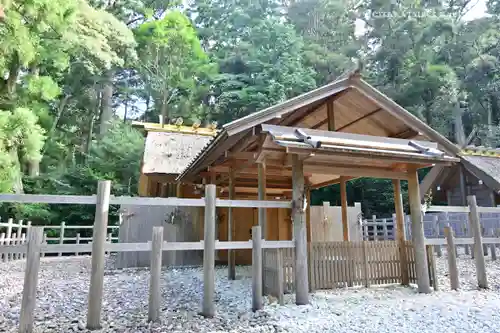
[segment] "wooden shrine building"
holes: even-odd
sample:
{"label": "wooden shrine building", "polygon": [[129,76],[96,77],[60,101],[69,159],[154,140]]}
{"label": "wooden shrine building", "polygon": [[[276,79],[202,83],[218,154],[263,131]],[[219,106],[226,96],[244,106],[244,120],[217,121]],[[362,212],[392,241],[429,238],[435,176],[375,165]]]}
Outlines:
{"label": "wooden shrine building", "polygon": [[[279,238],[282,223],[291,225],[291,236],[295,241],[296,260],[295,267],[297,303],[307,304],[307,244],[309,235],[306,214],[309,204],[309,190],[338,183],[341,189],[343,236],[345,241],[350,240],[347,219],[346,182],[356,177],[372,177],[393,179],[396,200],[397,230],[398,241],[403,242],[403,210],[400,185],[400,180],[408,180],[412,227],[412,239],[414,248],[419,292],[430,292],[427,260],[425,250],[417,169],[436,165],[451,165],[456,161],[457,147],[427,125],[366,82],[355,72],[320,88],[226,124],[210,143],[201,151],[175,180],[187,184],[216,184],[219,195],[235,199],[256,197],[260,200],[292,200],[290,219],[278,212],[273,216],[263,208],[258,208],[256,221],[262,228],[264,238],[269,239],[272,231],[277,229]],[[219,225],[219,237],[225,228],[227,239],[232,240],[242,229],[249,230],[242,220],[249,217],[236,218],[236,212],[229,208],[227,212],[227,225]],[[234,275],[234,256],[229,252],[230,277]]]}
{"label": "wooden shrine building", "polygon": [[467,206],[466,196],[471,195],[475,195],[479,206],[490,207],[494,207],[500,204],[500,149],[495,149],[472,146],[467,146],[459,152],[460,162],[452,166],[435,166],[424,178],[420,186],[422,200],[427,193],[433,203],[445,203],[450,206]]}

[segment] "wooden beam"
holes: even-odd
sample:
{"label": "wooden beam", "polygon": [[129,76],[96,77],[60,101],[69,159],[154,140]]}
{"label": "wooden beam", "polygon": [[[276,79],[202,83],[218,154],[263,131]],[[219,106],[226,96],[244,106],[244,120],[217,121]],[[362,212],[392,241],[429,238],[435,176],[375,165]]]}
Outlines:
{"label": "wooden beam", "polygon": [[431,292],[428,269],[428,264],[425,245],[425,237],[423,229],[423,222],[422,209],[420,200],[418,174],[416,169],[409,174],[408,181],[408,191],[411,217],[412,233],[412,242],[414,249],[415,264],[418,288],[418,292],[427,294]]}
{"label": "wooden beam", "polygon": [[[265,163],[260,163],[258,166],[258,200],[266,200],[266,167]],[[258,208],[258,223],[262,230],[262,236],[267,240],[267,223],[266,208]]]}
{"label": "wooden beam", "polygon": [[374,149],[366,148],[357,148],[353,149],[348,147],[335,147],[335,150],[331,149],[327,150],[287,147],[287,154],[299,154],[304,155],[308,153],[314,156],[331,157],[333,158],[344,157],[349,161],[349,158],[366,159],[370,161],[378,160],[384,162],[386,161],[402,163],[429,165],[433,164],[450,165],[456,161],[454,160],[449,161],[437,160],[430,160],[426,157],[418,155],[405,152],[378,152]]}
{"label": "wooden beam", "polygon": [[377,109],[368,113],[357,119],[338,128],[336,131],[341,131],[371,116],[383,110],[380,108]]}
{"label": "wooden beam", "polygon": [[298,159],[298,156],[294,155],[292,158],[293,182],[292,214],[293,232],[293,237],[295,241],[295,274],[296,304],[299,305],[305,305],[309,303],[308,261],[307,252],[307,237],[304,201],[305,197],[304,188],[304,181],[303,162]]}
{"label": "wooden beam", "polygon": [[401,184],[400,180],[392,180],[393,185],[394,195],[396,226],[396,239],[398,243],[400,258],[400,265],[402,285],[409,285],[409,272],[407,262],[407,258],[405,244],[405,233],[404,214],[403,201],[401,189]]}
{"label": "wooden beam", "polygon": [[312,165],[306,164],[308,165],[304,165],[304,169],[309,173],[315,174],[332,175],[352,176],[357,177],[373,177],[377,178],[398,179],[408,179],[408,173],[404,172],[396,171],[388,169],[376,168],[361,167],[349,166],[339,166],[328,164],[316,164]]}
{"label": "wooden beam", "polygon": [[328,131],[335,131],[335,118],[334,105],[334,101],[333,99],[329,99],[326,103],[327,107],[327,117],[328,127]]}
{"label": "wooden beam", "polygon": [[[312,184],[311,189],[317,189],[328,186],[340,183],[340,177],[338,177],[338,178],[327,181],[313,185]],[[344,177],[346,181],[356,179],[360,177],[356,177],[344,176]]]}
{"label": "wooden beam", "polygon": [[343,230],[343,240],[345,241],[349,241],[349,228],[347,212],[347,198],[346,185],[346,181],[345,177],[340,177],[340,183],[341,205],[342,224]]}
{"label": "wooden beam", "polygon": [[412,138],[418,135],[419,133],[411,129],[408,129],[404,131],[390,136],[391,138],[395,138],[406,139]]}

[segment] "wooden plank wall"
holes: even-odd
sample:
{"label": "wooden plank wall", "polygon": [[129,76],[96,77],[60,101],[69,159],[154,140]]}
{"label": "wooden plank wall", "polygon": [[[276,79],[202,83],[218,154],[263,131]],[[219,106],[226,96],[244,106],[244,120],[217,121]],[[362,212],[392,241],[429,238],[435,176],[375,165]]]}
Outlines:
{"label": "wooden plank wall", "polygon": [[[150,206],[122,205],[121,210],[123,214],[123,220],[119,232],[119,243],[140,243],[151,241],[153,227],[158,226],[164,227],[164,241],[179,242],[199,241],[200,230],[199,215],[201,210],[196,207],[184,207],[178,208],[170,206]],[[169,251],[164,254],[162,260],[162,265],[167,266],[201,265],[202,261],[202,251]],[[123,252],[118,254],[117,263],[117,268],[134,267],[146,267],[150,265],[150,252]],[[171,218],[174,212],[174,219]]]}
{"label": "wooden plank wall", "polygon": [[[382,285],[386,284],[401,283],[401,279],[400,256],[397,242],[393,241],[365,241],[363,242],[336,242],[314,243],[310,243],[310,267],[311,289],[329,289],[356,286]],[[408,240],[405,247],[408,254],[409,264],[412,268],[410,275],[410,282],[416,282],[413,248]]]}
{"label": "wooden plank wall", "polygon": [[[325,214],[323,206],[312,206],[310,210],[311,212],[311,242],[326,242],[343,241],[343,236],[341,206],[329,206],[328,210],[326,213],[327,218],[325,221]],[[362,233],[358,221],[358,217],[361,213],[361,204],[356,202],[355,206],[348,206],[349,239],[352,241],[362,241]]]}
{"label": "wooden plank wall", "polygon": [[[292,240],[292,228],[289,209],[274,208],[272,209],[267,209],[267,240]],[[254,208],[233,208],[234,226],[233,241],[246,241],[251,239],[251,227],[258,225],[258,209]],[[227,233],[228,229],[228,223],[227,219],[228,213],[228,208],[217,208],[218,220],[218,239],[221,241],[227,241],[228,237]],[[237,265],[250,265],[252,262],[252,254],[250,250],[235,250],[235,259]],[[217,256],[218,260],[227,261],[227,250],[219,250]]]}

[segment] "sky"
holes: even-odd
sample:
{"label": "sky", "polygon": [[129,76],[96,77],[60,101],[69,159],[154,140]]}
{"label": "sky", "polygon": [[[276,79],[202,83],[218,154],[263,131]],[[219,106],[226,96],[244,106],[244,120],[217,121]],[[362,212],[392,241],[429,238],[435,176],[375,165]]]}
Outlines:
{"label": "sky", "polygon": [[486,1],[488,0],[473,0],[471,4],[469,12],[465,15],[464,19],[467,20],[472,20],[484,16],[486,11]]}

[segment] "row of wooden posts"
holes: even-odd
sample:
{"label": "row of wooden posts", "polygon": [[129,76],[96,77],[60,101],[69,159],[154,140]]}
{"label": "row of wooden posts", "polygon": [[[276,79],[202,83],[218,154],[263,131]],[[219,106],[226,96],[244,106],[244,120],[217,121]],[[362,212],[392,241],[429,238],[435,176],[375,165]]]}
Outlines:
{"label": "row of wooden posts", "polygon": [[[90,283],[88,297],[87,328],[92,330],[99,329],[102,309],[106,235],[109,206],[110,181],[100,181],[98,187],[95,221],[93,228],[93,234]],[[43,245],[43,227],[31,227],[28,234],[27,255],[24,284],[22,297],[19,333],[32,333],[34,324],[34,313],[41,253],[44,251],[50,253],[50,245]],[[201,309],[201,314],[207,317],[213,317],[215,313],[214,291],[215,285],[215,227],[216,193],[214,185],[207,185],[205,195],[204,258],[203,266],[204,278],[204,291]],[[154,227],[150,249],[151,253],[150,271],[151,275],[150,282],[148,318],[152,321],[157,321],[160,315],[161,304],[160,281],[162,257],[162,252],[166,250],[163,240],[163,227]],[[252,307],[254,311],[262,308],[263,304],[262,258],[263,240],[260,226],[253,226],[252,231],[252,246],[253,260]],[[133,249],[142,244],[129,244],[134,245]],[[55,247],[60,245],[51,245]]]}

